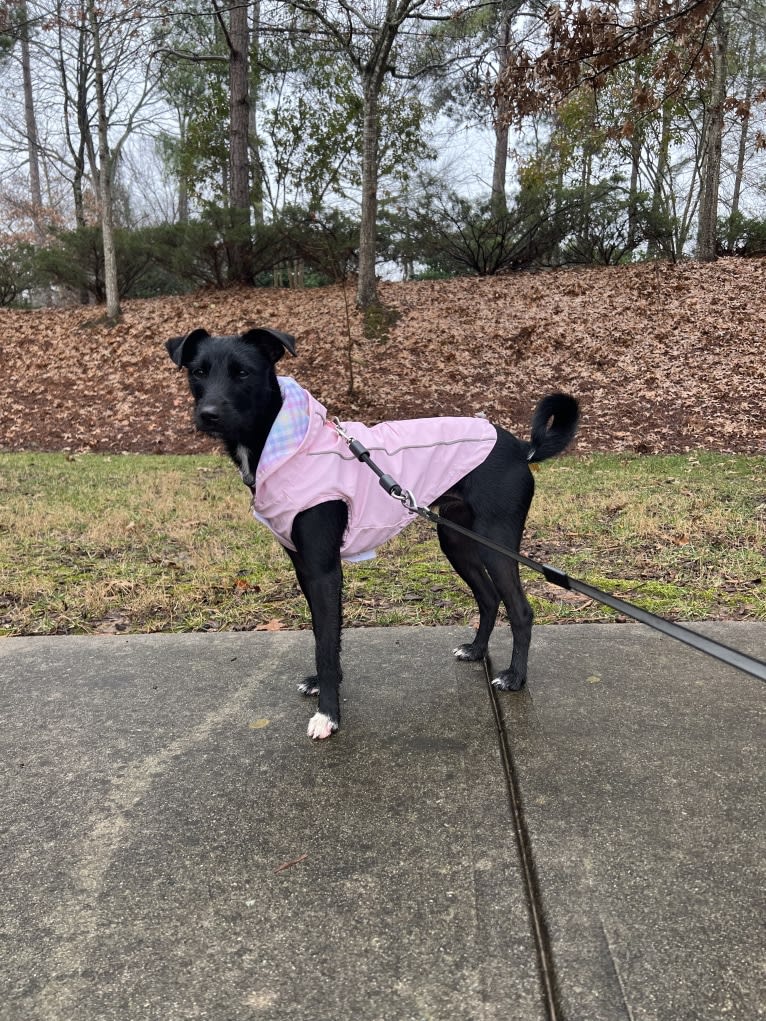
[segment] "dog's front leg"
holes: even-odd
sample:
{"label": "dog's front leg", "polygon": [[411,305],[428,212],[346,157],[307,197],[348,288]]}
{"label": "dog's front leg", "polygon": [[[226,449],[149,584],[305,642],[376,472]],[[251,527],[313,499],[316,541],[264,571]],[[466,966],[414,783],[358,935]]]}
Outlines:
{"label": "dog's front leg", "polygon": [[340,658],[342,617],[342,574],[340,550],[347,523],[347,507],[342,501],[331,501],[301,512],[293,521],[292,536],[296,551],[289,551],[300,585],[309,605],[315,639],[316,677],[309,679],[301,689],[307,692],[318,688],[319,706],[308,727],[308,736],[318,740],[325,739],[338,729],[340,719],[339,690],[342,678]]}

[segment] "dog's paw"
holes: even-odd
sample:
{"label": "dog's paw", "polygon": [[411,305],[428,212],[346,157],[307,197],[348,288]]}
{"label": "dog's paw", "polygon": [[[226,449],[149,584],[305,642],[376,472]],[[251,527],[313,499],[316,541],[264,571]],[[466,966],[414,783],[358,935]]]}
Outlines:
{"label": "dog's paw", "polygon": [[319,694],[318,680],[316,676],[307,677],[307,678],[297,686],[299,692],[305,696],[315,696]]}
{"label": "dog's paw", "polygon": [[331,736],[338,728],[338,724],[325,714],[318,711],[310,720],[307,731],[308,737],[314,740],[322,740]]}
{"label": "dog's paw", "polygon": [[485,650],[476,646],[474,643],[466,643],[454,649],[453,654],[457,660],[467,662],[475,662],[480,661],[484,658]]}
{"label": "dog's paw", "polygon": [[502,671],[502,672],[492,680],[492,684],[495,689],[503,691],[519,691],[526,685],[526,678],[522,677],[515,677],[510,670]]}

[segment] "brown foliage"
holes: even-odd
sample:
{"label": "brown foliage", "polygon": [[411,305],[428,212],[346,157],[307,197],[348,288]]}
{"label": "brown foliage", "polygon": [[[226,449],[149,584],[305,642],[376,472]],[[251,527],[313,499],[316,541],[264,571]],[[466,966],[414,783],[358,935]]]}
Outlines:
{"label": "brown foliage", "polygon": [[[655,51],[654,66],[646,78],[659,86],[665,94],[673,93],[692,71],[704,77],[710,70],[710,51],[705,40],[705,27],[717,9],[718,0],[645,0],[624,11],[614,0],[563,0],[549,7],[544,24],[542,49],[536,43],[518,45],[496,85],[499,103],[511,119],[517,120],[541,110],[550,110],[585,83],[596,89],[604,84],[610,72],[619,66]],[[655,103],[645,101],[650,93],[637,99],[638,111]]]}
{"label": "brown foliage", "polygon": [[543,393],[562,388],[581,398],[584,416],[577,449],[677,452],[701,448],[747,452],[766,452],[764,325],[766,321],[766,260],[728,260],[712,264],[642,264],[631,267],[581,269],[481,279],[382,284],[381,299],[397,314],[381,338],[365,336],[362,315],[351,312],[356,393],[349,397],[346,307],[342,287],[300,291],[247,289],[125,302],[123,320],[116,326],[94,320],[94,308],[30,311],[0,310],[0,450],[191,452],[214,449],[191,429],[191,403],[184,377],[165,354],[164,340],[200,325],[215,333],[235,332],[254,325],[276,326],[297,336],[299,357],[280,362],[280,369],[311,389],[334,415],[369,422],[400,417],[486,413],[490,419],[526,437],[532,406]]}

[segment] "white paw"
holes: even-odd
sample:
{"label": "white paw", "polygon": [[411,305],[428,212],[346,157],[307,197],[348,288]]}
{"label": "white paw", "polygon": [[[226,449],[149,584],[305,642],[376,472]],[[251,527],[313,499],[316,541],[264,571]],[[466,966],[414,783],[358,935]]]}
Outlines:
{"label": "white paw", "polygon": [[470,644],[466,643],[453,649],[453,655],[458,661],[471,662],[479,662],[485,657],[478,652],[473,643]]}
{"label": "white paw", "polygon": [[333,721],[324,713],[316,712],[311,719],[308,726],[307,733],[309,737],[314,740],[322,740],[330,737],[332,733],[338,729],[338,724]]}
{"label": "white paw", "polygon": [[495,689],[510,692],[514,692],[522,690],[525,685],[525,681],[518,682],[507,676],[501,674],[492,681],[492,685]]}
{"label": "white paw", "polygon": [[307,682],[303,682],[297,686],[299,692],[306,696],[314,696],[319,694],[319,687],[313,684]]}

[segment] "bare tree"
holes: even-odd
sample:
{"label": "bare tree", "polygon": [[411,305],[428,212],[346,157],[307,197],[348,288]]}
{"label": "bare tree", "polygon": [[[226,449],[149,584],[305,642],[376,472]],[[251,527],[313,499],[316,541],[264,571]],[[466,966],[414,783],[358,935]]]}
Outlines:
{"label": "bare tree", "polygon": [[363,97],[361,215],[357,299],[359,307],[367,307],[377,302],[376,251],[380,125],[379,98],[385,76],[390,70],[389,63],[393,47],[402,24],[423,6],[423,0],[385,0],[373,3],[330,3],[323,0],[297,0],[295,7],[304,12],[343,53],[358,75]]}
{"label": "bare tree", "polygon": [[104,65],[101,47],[101,29],[96,8],[95,0],[87,0],[87,12],[93,45],[93,59],[98,127],[98,176],[100,215],[103,241],[105,290],[108,319],[116,319],[120,313],[116,252],[114,236],[114,213],[112,188],[114,173],[113,155],[109,144]]}
{"label": "bare tree", "polygon": [[[23,136],[23,149],[26,154],[28,189],[26,198],[18,197],[17,204],[24,207],[26,219],[31,222],[32,235],[38,244],[43,238],[45,233],[43,218],[43,202],[40,166],[40,152],[33,86],[30,47],[30,17],[26,0],[16,0],[12,5],[6,4],[0,6],[0,57],[4,61],[18,49],[18,61],[20,66],[23,101],[23,128],[18,124],[18,134]],[[22,156],[19,150],[16,155]]]}
{"label": "bare tree", "polygon": [[44,236],[44,228],[42,220],[43,203],[40,170],[39,147],[31,68],[29,30],[29,14],[25,0],[19,2],[19,39],[20,43],[28,162],[31,212],[36,242],[41,242]]}
{"label": "bare tree", "polygon": [[714,261],[717,254],[717,219],[720,179],[722,142],[726,88],[728,41],[729,29],[722,7],[718,7],[714,16],[713,74],[711,82],[709,103],[705,113],[702,138],[702,151],[697,248],[697,258],[702,261]]}
{"label": "bare tree", "polygon": [[405,25],[413,33],[418,29],[425,38],[430,23],[460,19],[478,6],[494,6],[492,2],[451,4],[442,0],[366,0],[358,2],[323,0],[292,0],[292,5],[306,17],[308,27],[343,55],[355,72],[361,89],[363,109],[361,166],[361,220],[358,265],[357,306],[365,308],[377,303],[376,251],[381,129],[380,99],[385,79],[389,75],[416,77],[427,69],[428,60],[416,49],[410,62],[404,45],[397,45]]}
{"label": "bare tree", "polygon": [[[121,150],[132,134],[140,129],[155,82],[146,62],[146,13],[153,13],[158,4],[149,0],[137,0],[128,8],[118,0],[24,0],[25,19],[37,29],[26,34],[22,73],[25,118],[6,126],[6,133],[24,138],[27,151],[38,154],[38,173],[32,173],[33,206],[40,206],[44,181],[48,206],[65,182],[71,190],[76,225],[84,226],[88,218],[88,196],[95,200],[89,208],[104,225],[105,256],[110,282],[108,315],[119,313],[111,236],[114,228],[112,188]],[[59,222],[66,222],[64,203]]]}
{"label": "bare tree", "polygon": [[231,246],[233,277],[241,282],[251,282],[252,276],[248,258],[249,242],[245,236],[250,228],[251,184],[249,132],[250,126],[249,60],[250,46],[250,32],[248,4],[239,2],[229,5],[227,19],[217,1],[214,6],[217,19],[223,32],[229,52],[228,62],[229,80],[229,186],[230,212],[236,236]]}

